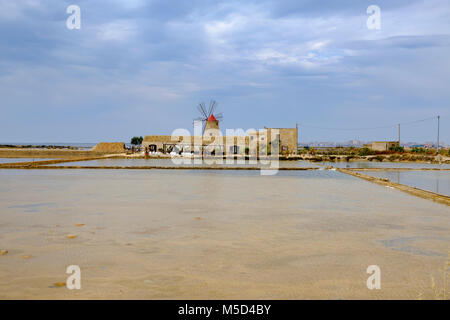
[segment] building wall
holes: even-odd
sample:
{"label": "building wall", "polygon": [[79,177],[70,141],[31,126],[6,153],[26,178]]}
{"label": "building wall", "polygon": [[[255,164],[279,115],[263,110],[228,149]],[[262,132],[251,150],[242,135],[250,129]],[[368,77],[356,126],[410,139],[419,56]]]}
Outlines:
{"label": "building wall", "polygon": [[[294,128],[266,128],[262,130],[254,131],[249,132],[250,140],[256,139],[258,142],[257,148],[265,147],[268,148],[268,151],[273,150],[271,145],[278,142],[280,154],[297,154],[298,150],[298,127]],[[249,148],[252,150],[253,148]]]}
{"label": "building wall", "polygon": [[298,128],[277,128],[278,131],[279,129],[280,139],[280,153],[283,154],[297,154],[298,148]]}
{"label": "building wall", "polygon": [[298,128],[266,128],[260,131],[250,131],[248,136],[221,136],[218,130],[214,133],[214,130],[205,130],[206,135],[202,137],[189,136],[176,138],[172,141],[172,136],[166,135],[149,135],[145,137],[142,144],[144,148],[152,145],[156,145],[156,149],[159,150],[175,145],[186,146],[186,150],[199,150],[198,141],[202,141],[202,147],[208,149],[215,148],[224,152],[225,154],[234,153],[236,147],[237,154],[245,154],[245,151],[248,147],[250,155],[256,155],[261,148],[261,154],[264,154],[262,147],[270,151],[271,143],[276,143],[277,137],[275,134],[272,138],[272,129],[279,133],[279,153],[284,154],[297,154],[298,144]]}
{"label": "building wall", "polygon": [[[219,121],[217,120],[214,121],[210,120],[208,121],[206,121],[205,130],[204,136],[205,135],[209,135],[207,136],[215,135],[214,131],[220,130],[219,129]],[[211,132],[208,132],[209,131]]]}
{"label": "building wall", "polygon": [[392,148],[400,146],[398,141],[373,141],[371,145],[371,149],[375,151],[387,151],[391,149]]}
{"label": "building wall", "polygon": [[181,140],[181,138],[175,139],[177,140],[172,140],[172,136],[168,135],[149,135],[144,138],[142,145],[145,149],[145,147],[149,147],[151,145],[156,145],[156,149],[157,151],[162,150],[168,145],[174,145],[178,144]]}

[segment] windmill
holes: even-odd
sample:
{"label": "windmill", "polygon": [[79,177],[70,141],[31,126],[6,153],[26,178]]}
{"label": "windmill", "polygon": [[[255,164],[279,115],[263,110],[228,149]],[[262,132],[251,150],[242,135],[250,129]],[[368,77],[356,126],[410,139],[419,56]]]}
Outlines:
{"label": "windmill", "polygon": [[206,125],[208,121],[220,121],[224,118],[223,117],[222,113],[220,113],[214,114],[217,108],[218,104],[215,100],[211,100],[208,108],[207,108],[204,102],[199,103],[197,106],[198,111],[200,112],[201,116],[193,120],[196,121],[202,121],[202,133],[206,132],[205,131]]}

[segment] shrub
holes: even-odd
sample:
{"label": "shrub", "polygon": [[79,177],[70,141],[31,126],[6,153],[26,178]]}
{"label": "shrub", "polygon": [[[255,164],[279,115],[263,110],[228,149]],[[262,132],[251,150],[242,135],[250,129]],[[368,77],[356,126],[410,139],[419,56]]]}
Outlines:
{"label": "shrub", "polygon": [[399,159],[401,157],[398,155],[392,154],[394,155],[390,155],[388,158],[389,161],[395,161]]}
{"label": "shrub", "polygon": [[373,150],[370,149],[366,147],[364,147],[358,150],[358,155],[361,156],[365,156],[374,154]]}
{"label": "shrub", "polygon": [[416,153],[426,153],[426,150],[424,148],[420,147],[416,147],[412,148],[411,152]]}
{"label": "shrub", "polygon": [[404,147],[398,146],[393,147],[389,148],[390,151],[399,152],[404,152]]}

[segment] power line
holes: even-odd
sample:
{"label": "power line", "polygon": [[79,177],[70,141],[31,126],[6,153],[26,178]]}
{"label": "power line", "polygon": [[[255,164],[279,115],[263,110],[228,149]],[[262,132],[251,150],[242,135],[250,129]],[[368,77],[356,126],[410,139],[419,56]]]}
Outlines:
{"label": "power line", "polygon": [[373,127],[348,128],[341,128],[325,127],[312,125],[308,124],[304,124],[300,123],[300,126],[313,128],[326,130],[347,131],[352,131],[371,130],[380,129],[393,128],[398,126],[399,125],[407,125],[415,123],[422,122],[436,118],[436,116],[432,116],[434,117],[430,117],[423,119],[406,122],[404,122],[388,125]]}

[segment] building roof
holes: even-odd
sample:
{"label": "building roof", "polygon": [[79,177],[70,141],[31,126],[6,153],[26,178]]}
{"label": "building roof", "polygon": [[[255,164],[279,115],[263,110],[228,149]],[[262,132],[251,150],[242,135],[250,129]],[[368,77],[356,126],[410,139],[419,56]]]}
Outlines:
{"label": "building roof", "polygon": [[217,121],[217,120],[212,113],[207,120],[208,121]]}
{"label": "building roof", "polygon": [[398,143],[398,140],[394,141],[373,141],[370,143]]}

